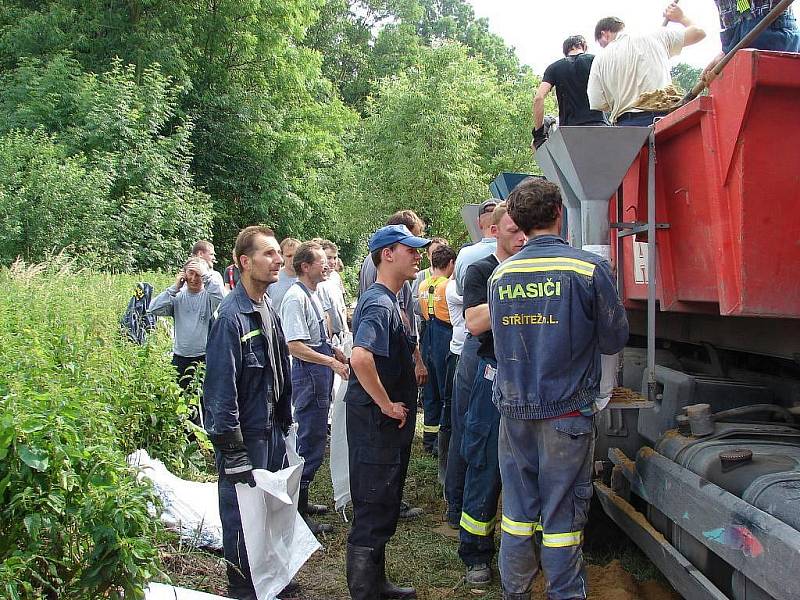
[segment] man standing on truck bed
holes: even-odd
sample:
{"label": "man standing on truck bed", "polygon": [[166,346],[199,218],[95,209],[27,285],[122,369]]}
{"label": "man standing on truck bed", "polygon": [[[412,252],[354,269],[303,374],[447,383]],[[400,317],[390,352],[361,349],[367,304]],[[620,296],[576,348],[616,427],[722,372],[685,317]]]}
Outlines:
{"label": "man standing on truck bed", "polygon": [[546,69],[533,101],[533,144],[536,149],[547,140],[544,124],[544,105],[546,97],[555,86],[558,103],[559,117],[559,126],[606,125],[602,112],[590,109],[587,94],[588,79],[594,55],[586,53],[587,45],[585,38],[580,35],[572,35],[563,42],[563,58],[549,65]]}
{"label": "man standing on truck bed", "polygon": [[550,599],[586,599],[586,582],[581,547],[592,490],[593,432],[595,401],[599,395],[601,372],[599,355],[620,352],[628,338],[628,321],[614,284],[609,264],[597,255],[570,247],[560,236],[563,206],[557,185],[531,177],[516,187],[507,200],[507,212],[529,239],[521,251],[498,266],[489,280],[488,300],[497,364],[492,398],[500,413],[498,453],[502,483],[502,536],[499,558],[503,595],[506,600],[530,600],[531,587],[538,568],[535,531],[542,531],[541,562]]}
{"label": "man standing on truck bed", "polygon": [[[722,50],[704,70],[704,76],[708,78],[708,74],[721,59],[761,22],[768,12],[778,4],[780,0],[715,0],[720,16]],[[759,35],[749,47],[756,49],[800,53],[800,35],[792,8],[787,8],[766,30]]]}
{"label": "man standing on truck bed", "polygon": [[651,126],[654,118],[665,115],[666,111],[649,109],[642,96],[649,93],[667,89],[672,84],[669,59],[679,55],[682,49],[705,39],[705,32],[693,24],[676,4],[672,2],[663,14],[671,22],[680,23],[684,28],[680,30],[662,28],[651,34],[628,34],[622,21],[615,17],[607,17],[600,20],[595,27],[595,39],[604,50],[594,58],[589,76],[587,93],[591,109],[607,112],[610,124],[625,126]]}

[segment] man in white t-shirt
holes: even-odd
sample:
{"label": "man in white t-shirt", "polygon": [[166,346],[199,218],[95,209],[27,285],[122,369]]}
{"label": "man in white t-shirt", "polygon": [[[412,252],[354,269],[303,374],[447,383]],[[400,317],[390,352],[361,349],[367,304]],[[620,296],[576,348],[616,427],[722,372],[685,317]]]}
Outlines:
{"label": "man in white t-shirt", "polygon": [[595,57],[590,71],[587,93],[591,109],[606,112],[611,124],[625,126],[650,126],[655,117],[664,115],[666,111],[654,111],[639,107],[642,94],[661,90],[671,85],[670,58],[679,55],[682,49],[703,40],[706,33],[690,21],[676,4],[672,2],[665,11],[663,16],[670,22],[679,23],[684,29],[662,28],[654,33],[629,35],[624,29],[624,23],[616,17],[607,17],[600,20],[595,27],[595,39],[604,50]]}

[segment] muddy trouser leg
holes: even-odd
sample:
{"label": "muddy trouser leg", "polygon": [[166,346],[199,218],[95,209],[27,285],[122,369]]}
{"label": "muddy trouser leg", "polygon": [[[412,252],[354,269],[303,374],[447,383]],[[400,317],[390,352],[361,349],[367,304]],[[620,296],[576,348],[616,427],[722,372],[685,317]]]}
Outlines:
{"label": "muddy trouser leg", "polygon": [[301,482],[301,488],[308,488],[323,460],[327,438],[327,427],[333,377],[333,373],[330,368],[295,359],[292,365],[292,401],[295,410],[294,418],[298,425],[297,451],[305,460]]}
{"label": "muddy trouser leg", "polygon": [[543,420],[521,420],[502,417],[498,445],[503,487],[502,541],[499,560],[503,590],[512,594],[528,593],[538,569],[534,533],[539,526],[542,531],[541,563],[545,574],[549,600],[586,598],[587,589],[582,550],[583,532],[586,522],[591,494],[591,471],[593,447],[593,417],[576,416]]}
{"label": "muddy trouser leg", "polygon": [[462,453],[467,464],[464,486],[463,506],[460,522],[460,535],[459,556],[466,565],[490,564],[495,551],[494,540],[495,523],[501,484],[498,460],[498,435],[500,416],[492,401],[492,374],[490,380],[485,377],[486,367],[495,368],[497,362],[481,359],[479,363],[466,416],[462,444]]}
{"label": "muddy trouser leg", "polygon": [[477,339],[468,334],[465,340],[455,376],[453,391],[451,417],[451,434],[448,452],[448,461],[445,482],[445,493],[448,505],[447,518],[449,523],[459,523],[461,515],[463,502],[464,479],[466,470],[466,463],[461,454],[461,449],[465,417],[477,366],[477,351],[479,344]]}
{"label": "muddy trouser leg", "polygon": [[[223,555],[227,562],[226,569],[231,594],[244,596],[254,592],[244,539],[235,485],[221,476],[218,483],[219,505],[223,538]],[[274,431],[257,437],[245,436],[244,441],[251,461],[254,467],[276,471],[280,469],[285,451],[282,435]],[[220,453],[216,451],[216,459],[218,470],[221,468],[222,460]]]}

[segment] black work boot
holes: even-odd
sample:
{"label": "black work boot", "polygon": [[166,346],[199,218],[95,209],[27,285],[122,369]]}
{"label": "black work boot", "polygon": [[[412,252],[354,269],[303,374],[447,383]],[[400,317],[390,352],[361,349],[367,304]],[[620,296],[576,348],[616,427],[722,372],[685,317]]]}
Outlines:
{"label": "black work boot", "polygon": [[238,600],[257,600],[255,590],[251,581],[243,575],[239,568],[229,563],[225,566],[228,580],[228,590],[227,594],[230,598]]}
{"label": "black work boot", "polygon": [[450,438],[450,431],[439,431],[437,443],[438,447],[438,482],[444,487],[447,467]]}
{"label": "black work boot", "polygon": [[405,600],[417,598],[416,590],[412,587],[404,587],[398,586],[389,580],[386,575],[385,564],[385,550],[381,553],[378,565],[378,586],[381,599],[386,599]]}
{"label": "black work boot", "polygon": [[423,432],[423,446],[425,451],[429,454],[436,456],[438,455],[437,439],[437,433],[433,432]]}
{"label": "black work boot", "polygon": [[299,491],[298,511],[303,518],[312,533],[316,536],[323,533],[331,533],[334,529],[332,525],[328,524],[319,523],[311,519],[310,516],[308,494],[308,487],[301,487]]}
{"label": "black work boot", "polygon": [[373,549],[369,547],[357,546],[347,544],[346,573],[348,589],[352,600],[379,600],[378,573],[378,566],[373,557]]}

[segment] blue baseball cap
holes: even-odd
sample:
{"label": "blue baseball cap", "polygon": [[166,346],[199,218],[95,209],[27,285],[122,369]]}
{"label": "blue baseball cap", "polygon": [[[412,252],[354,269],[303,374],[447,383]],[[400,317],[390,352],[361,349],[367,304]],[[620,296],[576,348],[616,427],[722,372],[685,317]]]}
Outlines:
{"label": "blue baseball cap", "polygon": [[411,232],[405,225],[400,224],[385,226],[377,230],[371,237],[369,241],[368,246],[370,252],[398,243],[414,248],[424,248],[430,244],[431,240],[415,236]]}

